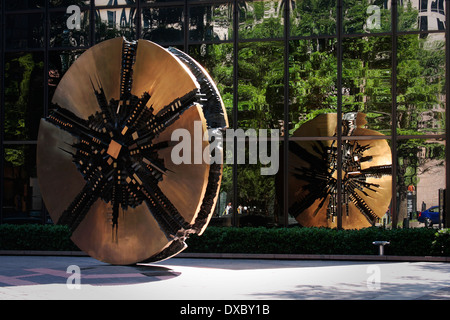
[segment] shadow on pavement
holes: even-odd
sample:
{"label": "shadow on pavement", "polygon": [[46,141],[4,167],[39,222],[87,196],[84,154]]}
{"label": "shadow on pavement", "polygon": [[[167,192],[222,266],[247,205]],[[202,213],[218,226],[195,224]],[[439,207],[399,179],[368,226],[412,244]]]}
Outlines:
{"label": "shadow on pavement", "polygon": [[166,280],[179,276],[182,272],[174,272],[171,268],[162,266],[148,265],[119,266],[104,264],[94,264],[85,266],[71,265],[65,268],[60,266],[41,266],[37,268],[29,267],[5,269],[1,270],[0,275],[0,287],[51,284],[66,284],[70,285],[79,284],[87,284],[95,286],[122,285],[127,285],[152,282]]}

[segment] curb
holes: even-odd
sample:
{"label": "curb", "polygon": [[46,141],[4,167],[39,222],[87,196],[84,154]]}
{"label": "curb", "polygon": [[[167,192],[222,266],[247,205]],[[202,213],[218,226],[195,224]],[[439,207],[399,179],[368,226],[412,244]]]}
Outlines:
{"label": "curb", "polygon": [[[450,257],[430,256],[416,256],[366,255],[332,255],[310,254],[258,254],[236,253],[185,253],[183,252],[174,257],[177,258],[188,258],[211,259],[250,259],[273,260],[331,260],[364,261],[386,261],[409,262],[450,262]],[[48,251],[26,250],[0,250],[0,255],[23,256],[54,256],[77,257],[89,257],[89,255],[81,251]]]}
{"label": "curb", "polygon": [[176,256],[182,258],[225,259],[263,259],[286,260],[325,260],[370,261],[384,261],[419,262],[450,262],[450,257],[428,256],[400,256],[382,255],[384,256],[376,255],[332,255],[310,254],[256,254],[234,253],[181,253]]}

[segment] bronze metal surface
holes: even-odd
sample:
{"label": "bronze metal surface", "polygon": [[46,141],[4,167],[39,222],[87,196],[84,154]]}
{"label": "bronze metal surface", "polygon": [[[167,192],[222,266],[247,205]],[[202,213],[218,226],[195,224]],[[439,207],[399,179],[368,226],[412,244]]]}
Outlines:
{"label": "bronze metal surface", "polygon": [[[357,229],[374,225],[378,220],[384,216],[390,205],[392,180],[391,171],[392,160],[390,147],[385,139],[357,140],[346,140],[346,136],[355,135],[382,136],[378,132],[362,127],[366,123],[364,114],[358,113],[353,122],[353,127],[349,129],[343,129],[342,144],[342,168],[337,168],[337,140],[309,141],[290,141],[289,150],[289,176],[288,180],[289,204],[289,211],[303,227],[337,227],[337,209],[336,205],[337,195],[337,170],[341,170],[343,184],[342,189],[342,228],[347,229]],[[331,137],[336,136],[337,114],[322,114],[302,125],[292,136],[299,137],[318,136]]]}
{"label": "bronze metal surface", "polygon": [[[186,129],[193,138],[195,133],[203,136],[208,127],[221,129],[228,125],[224,106],[219,94],[205,70],[197,74],[192,71],[192,61],[180,60],[182,53],[174,53],[146,40],[128,42],[123,37],[105,41],[89,49],[77,59],[64,76],[57,88],[52,101],[55,107],[47,119],[42,119],[38,136],[37,163],[38,178],[44,201],[54,223],[68,225],[72,232],[72,240],[79,248],[98,260],[114,264],[130,264],[138,262],[163,260],[180,252],[186,247],[184,240],[192,233],[202,233],[206,227],[214,209],[220,184],[222,169],[221,164],[174,164],[171,158],[172,143],[170,139],[173,131],[179,128]],[[208,110],[210,101],[218,112],[212,116]],[[209,147],[209,142],[202,139],[201,150]],[[212,119],[220,118],[220,126],[211,125]],[[194,151],[194,137],[191,146]]]}
{"label": "bronze metal surface", "polygon": [[119,83],[121,67],[123,38],[117,38],[102,42],[86,51],[76,60],[65,74],[59,83],[52,99],[52,103],[57,104],[74,113],[79,117],[86,119],[91,115],[100,110],[95,96],[92,91],[92,81],[95,85],[99,79],[108,102],[111,98],[119,99],[120,88]]}

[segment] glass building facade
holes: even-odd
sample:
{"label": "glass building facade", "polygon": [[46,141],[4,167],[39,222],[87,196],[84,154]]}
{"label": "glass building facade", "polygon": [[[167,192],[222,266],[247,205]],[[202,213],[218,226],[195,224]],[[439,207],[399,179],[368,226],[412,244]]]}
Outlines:
{"label": "glass building facade", "polygon": [[[301,125],[323,114],[335,114],[339,124],[348,113],[359,112],[366,114],[365,131],[352,136],[351,140],[366,141],[386,140],[390,146],[392,186],[391,199],[384,218],[376,222],[398,226],[406,218],[414,218],[414,213],[439,204],[449,196],[439,197],[439,190],[445,189],[450,177],[446,164],[449,156],[446,145],[450,115],[446,111],[449,81],[448,0],[215,0],[6,0],[1,2],[1,137],[1,223],[35,220],[46,224],[49,218],[40,194],[36,173],[36,148],[40,119],[47,116],[55,88],[73,62],[87,49],[104,40],[123,36],[129,40],[146,39],[165,47],[172,46],[186,52],[203,65],[215,81],[225,104],[231,129],[277,129],[281,134],[270,142],[279,144],[280,166],[277,175],[260,175],[261,164],[225,164],[221,190],[212,224],[239,226],[253,225],[285,226],[298,224],[290,211],[295,192],[290,192],[288,165],[294,158],[288,146],[293,143],[311,143],[327,141],[341,146],[344,142],[342,125],[338,125],[334,134],[312,131],[305,135],[295,134]],[[336,175],[336,209],[333,215],[341,229],[347,198],[342,189],[342,172]],[[337,152],[337,166],[343,165],[343,154]],[[232,208],[227,214],[226,205],[232,203]]]}

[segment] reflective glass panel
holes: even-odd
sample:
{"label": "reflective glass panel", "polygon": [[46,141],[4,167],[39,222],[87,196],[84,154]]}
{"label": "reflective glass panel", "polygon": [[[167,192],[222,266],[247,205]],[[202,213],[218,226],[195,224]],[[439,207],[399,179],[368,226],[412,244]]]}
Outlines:
{"label": "reflective glass panel", "polygon": [[[262,226],[271,226],[284,224],[281,218],[282,206],[277,197],[277,192],[283,192],[282,186],[276,186],[276,172],[267,176],[261,171],[263,167],[271,167],[278,172],[278,154],[272,154],[268,165],[262,165],[260,156],[261,146],[261,136],[259,140],[241,141],[246,144],[244,148],[238,147],[238,153],[245,153],[245,164],[237,164],[237,170],[238,202],[231,204],[236,206],[238,217],[238,223],[240,227],[251,226],[255,227]],[[276,148],[280,149],[279,140],[274,140],[270,141],[264,141],[270,154],[271,144],[276,144]],[[258,154],[250,152],[253,147],[255,151],[257,150]]]}
{"label": "reflective glass panel", "polygon": [[[337,73],[336,39],[309,39],[307,40],[297,40],[289,42],[289,101],[290,135],[295,135],[294,133],[303,123],[314,118],[319,114],[326,113],[335,113],[337,108],[337,91],[336,87]],[[310,132],[309,136],[322,136],[321,132]]]}
{"label": "reflective glass panel", "polygon": [[232,205],[233,201],[233,166],[231,165],[224,164],[223,168],[222,179],[219,194],[214,212],[209,224],[209,225],[220,226],[232,226],[232,221],[233,209]]}
{"label": "reflective glass panel", "polygon": [[283,43],[278,42],[239,43],[238,70],[238,126],[242,128],[252,128],[256,129],[271,128],[281,128],[283,123],[284,115],[284,50]]}
{"label": "reflective glass panel", "polygon": [[245,1],[239,0],[238,3],[239,25],[239,39],[268,38],[279,38],[283,36],[284,28],[284,20],[283,1],[267,0],[251,0]]}
{"label": "reflective glass panel", "polygon": [[11,140],[20,141],[29,140],[36,140],[37,136],[40,118],[43,116],[44,94],[44,74],[43,69],[44,65],[43,58],[43,53],[10,53],[6,54],[5,63],[5,103],[4,110],[5,114],[4,131],[4,140]]}
{"label": "reflective glass panel", "polygon": [[391,110],[392,105],[391,90],[391,72],[392,46],[390,37],[359,37],[355,38],[345,38],[343,41],[343,93],[342,102],[343,112],[361,112],[366,114],[367,128],[379,131],[384,134],[390,134]]}
{"label": "reflective glass panel", "polygon": [[435,30],[445,31],[445,24],[446,20],[445,11],[445,0],[398,0],[398,30],[403,31],[437,31]]}
{"label": "reflective glass panel", "polygon": [[98,42],[113,38],[124,36],[128,40],[134,40],[136,36],[136,8],[129,8],[105,9],[96,11],[96,41]]}
{"label": "reflective glass panel", "polygon": [[182,43],[184,40],[184,33],[183,24],[184,20],[183,15],[183,7],[171,7],[169,8],[142,8],[141,27],[142,25],[142,38],[145,39],[150,40],[159,44],[171,44]]}
{"label": "reflective glass panel", "polygon": [[233,6],[230,2],[226,4],[221,4],[210,6],[191,6],[189,12],[189,39],[196,41],[203,41],[226,40],[232,39],[233,32],[232,28],[233,20]]}
{"label": "reflective glass panel", "polygon": [[44,48],[44,14],[12,14],[6,16],[6,28],[5,32],[6,36],[6,48],[9,49]]}
{"label": "reflective glass panel", "polygon": [[89,46],[89,10],[80,11],[80,19],[74,18],[72,13],[60,12],[50,12],[50,47],[85,47]]}
{"label": "reflective glass panel", "polygon": [[390,1],[382,0],[375,0],[371,1],[363,0],[343,0],[343,25],[345,34],[358,34],[387,32],[391,30],[391,5]]}
{"label": "reflective glass panel", "polygon": [[332,35],[336,34],[336,0],[288,0],[290,7],[290,30],[291,36],[300,36],[323,35]]}
{"label": "reflective glass panel", "polygon": [[397,133],[401,135],[421,134],[445,134],[445,39],[443,34],[431,34],[427,37],[421,37],[418,35],[403,35],[398,37],[397,98],[397,104],[398,126]]}
{"label": "reflective glass panel", "polygon": [[42,213],[42,200],[36,174],[36,145],[5,145],[4,150],[3,181],[4,187],[2,192],[3,200],[2,217],[3,223],[38,223],[43,222]]}
{"label": "reflective glass panel", "polygon": [[6,10],[17,10],[36,9],[42,9],[42,11],[45,7],[45,0],[6,0],[4,1]]}
{"label": "reflective glass panel", "polygon": [[[445,141],[420,139],[412,139],[406,140],[400,139],[397,144],[398,160],[397,183],[397,190],[398,222],[401,224],[404,218],[408,218],[418,226],[425,226],[425,219],[420,219],[419,212],[423,212],[427,210],[432,211],[439,205],[439,189],[446,189],[445,152]],[[438,226],[438,218],[433,221],[434,226]],[[432,215],[436,218],[438,216]]]}

